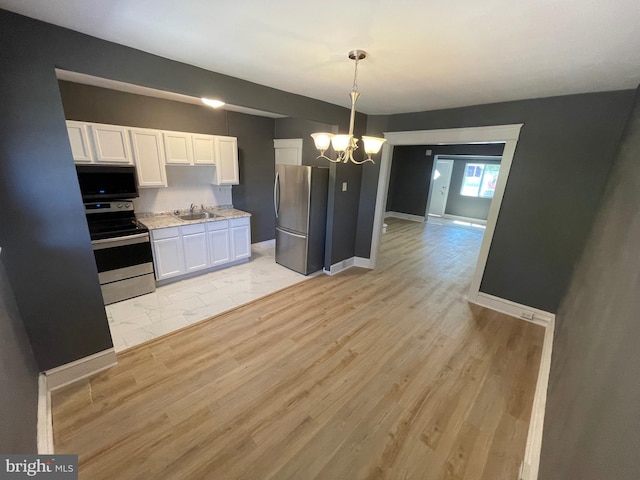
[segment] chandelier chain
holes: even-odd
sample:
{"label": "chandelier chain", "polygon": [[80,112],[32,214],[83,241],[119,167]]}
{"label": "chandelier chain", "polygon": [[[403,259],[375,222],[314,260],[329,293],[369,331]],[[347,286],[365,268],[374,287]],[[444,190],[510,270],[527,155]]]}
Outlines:
{"label": "chandelier chain", "polygon": [[357,74],[358,76],[358,66],[359,60],[356,56],[355,63],[354,77],[353,86],[353,91],[356,92],[358,91]]}

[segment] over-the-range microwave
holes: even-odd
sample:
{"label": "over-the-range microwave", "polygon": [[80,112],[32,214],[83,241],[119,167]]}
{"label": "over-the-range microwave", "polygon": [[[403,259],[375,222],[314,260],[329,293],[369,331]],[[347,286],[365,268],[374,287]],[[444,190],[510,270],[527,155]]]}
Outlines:
{"label": "over-the-range microwave", "polygon": [[76,165],[76,167],[82,198],[84,203],[106,200],[121,199],[130,199],[138,197],[138,185],[136,172],[134,166],[102,165]]}

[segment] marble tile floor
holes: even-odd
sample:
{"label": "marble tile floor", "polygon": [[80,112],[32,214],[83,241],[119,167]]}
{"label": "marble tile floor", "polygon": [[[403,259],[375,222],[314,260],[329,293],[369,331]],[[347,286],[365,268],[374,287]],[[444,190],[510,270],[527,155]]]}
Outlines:
{"label": "marble tile floor", "polygon": [[265,242],[252,245],[252,259],[248,262],[159,287],[153,293],[105,306],[115,350],[118,352],[187,326],[254,300],[281,289],[305,280],[313,276],[304,276],[275,263],[275,242]]}

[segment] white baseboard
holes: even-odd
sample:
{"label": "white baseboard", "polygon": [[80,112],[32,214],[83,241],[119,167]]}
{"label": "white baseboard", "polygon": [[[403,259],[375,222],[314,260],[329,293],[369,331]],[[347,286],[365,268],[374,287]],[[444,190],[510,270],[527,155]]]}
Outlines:
{"label": "white baseboard", "polygon": [[358,257],[354,257],[354,266],[369,269],[373,269],[373,267],[372,262],[370,258]]}
{"label": "white baseboard", "polygon": [[538,375],[534,397],[524,459],[521,466],[519,480],[537,480],[539,468],[547,393],[550,371],[555,323],[555,315],[551,313],[504,299],[480,292],[475,299],[468,299],[473,303],[501,312],[514,317],[540,325],[545,328],[545,332]]}
{"label": "white baseboard", "polygon": [[486,225],[487,221],[486,220],[469,217],[447,214],[443,214],[442,218],[453,220],[457,220],[465,222],[477,224],[482,225]]}
{"label": "white baseboard", "polygon": [[330,270],[323,269],[324,273],[328,275],[334,275],[340,272],[348,269],[352,267],[358,267],[370,269],[373,269],[371,259],[362,257],[351,257],[335,264],[331,266]]}
{"label": "white baseboard", "polygon": [[537,480],[538,478],[546,404],[547,394],[550,372],[555,324],[555,316],[545,328],[545,333],[538,376],[532,409],[524,459],[520,473],[520,480]]}
{"label": "white baseboard", "polygon": [[385,211],[385,218],[390,217],[396,218],[413,221],[422,223],[425,222],[425,217],[423,216],[416,215],[398,212],[391,211],[387,211],[386,213]]}
{"label": "white baseboard", "polygon": [[51,404],[51,393],[47,385],[47,378],[45,374],[41,373],[38,380],[38,396],[37,419],[37,450],[39,455],[50,455],[54,453],[52,417]]}
{"label": "white baseboard", "polygon": [[469,298],[469,301],[484,307],[497,311],[544,326],[551,324],[555,319],[555,315],[551,313],[504,299],[480,292],[475,299]]}
{"label": "white baseboard", "polygon": [[94,374],[111,367],[117,364],[117,357],[114,349],[111,348],[44,372],[48,391],[52,391],[66,385]]}
{"label": "white baseboard", "polygon": [[331,265],[330,270],[324,269],[324,272],[329,275],[334,275],[342,271],[352,267],[355,265],[355,256],[350,258],[346,259],[336,263],[336,264]]}

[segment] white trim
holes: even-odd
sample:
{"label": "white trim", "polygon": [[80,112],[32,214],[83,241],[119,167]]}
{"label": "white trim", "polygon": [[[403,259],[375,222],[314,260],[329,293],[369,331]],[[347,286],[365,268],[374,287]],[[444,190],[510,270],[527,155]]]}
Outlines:
{"label": "white trim", "polygon": [[546,325],[540,365],[534,397],[525,451],[525,455],[520,474],[520,480],[537,480],[539,471],[545,411],[550,372],[555,325],[555,317]]}
{"label": "white trim", "polygon": [[350,258],[346,259],[336,263],[336,264],[331,265],[330,270],[323,269],[325,273],[331,276],[336,274],[342,271],[350,268],[355,266],[355,256]]}
{"label": "white trim", "polygon": [[456,220],[483,225],[486,225],[487,221],[482,219],[478,219],[474,218],[448,214],[445,214],[441,217],[443,218],[452,220]]}
{"label": "white trim", "polygon": [[369,269],[373,269],[373,267],[369,258],[359,257],[354,257],[354,266],[357,267]]}
{"label": "white trim", "polygon": [[51,404],[51,393],[47,386],[47,378],[45,374],[41,373],[38,379],[38,398],[37,421],[37,450],[39,455],[49,455],[54,454],[53,432]]}
{"label": "white trim", "polygon": [[478,305],[518,318],[544,326],[550,325],[555,319],[555,314],[524,305],[481,292],[474,298],[468,298],[469,301]]}
{"label": "white trim", "polygon": [[519,480],[537,480],[539,468],[547,393],[549,381],[555,324],[555,314],[530,307],[480,292],[473,303],[543,326],[545,331],[540,363],[534,396],[528,433],[524,458],[520,471]]}
{"label": "white trim", "polygon": [[505,147],[503,152],[500,173],[488,216],[486,228],[478,258],[474,275],[471,281],[469,292],[470,298],[477,298],[495,228],[518,138],[523,124],[506,125],[449,129],[400,132],[384,132],[387,142],[383,143],[380,171],[378,182],[371,247],[371,261],[374,268],[377,262],[381,241],[384,212],[387,197],[393,148],[396,145],[417,145],[471,143],[505,143]]}
{"label": "white trim", "polygon": [[423,216],[392,211],[386,211],[385,214],[385,218],[391,217],[396,218],[417,222],[421,223],[425,222],[425,217]]}
{"label": "white trim", "polygon": [[105,350],[44,372],[46,379],[48,390],[52,391],[69,384],[109,368],[117,364],[117,357],[114,348]]}

